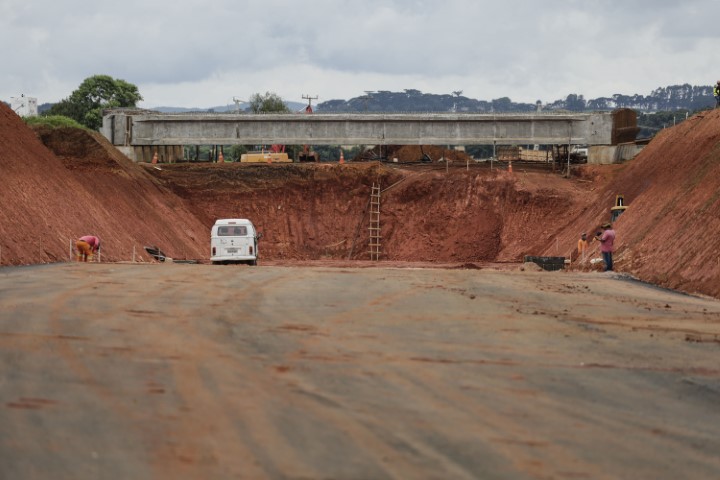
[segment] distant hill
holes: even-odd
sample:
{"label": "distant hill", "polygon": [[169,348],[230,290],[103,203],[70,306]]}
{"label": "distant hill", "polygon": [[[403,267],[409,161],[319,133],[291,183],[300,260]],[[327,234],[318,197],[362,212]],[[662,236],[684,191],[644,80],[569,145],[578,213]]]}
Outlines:
{"label": "distant hill", "polygon": [[[178,113],[201,112],[230,113],[235,112],[239,107],[240,111],[246,111],[249,107],[249,103],[241,103],[238,105],[232,105],[218,106],[207,108],[196,108],[174,107],[165,106],[152,108],[149,110],[153,110],[165,113]],[[286,101],[285,104],[291,111],[299,111],[305,109],[305,104],[297,102]]]}
{"label": "distant hill", "polygon": [[460,94],[426,94],[418,90],[408,89],[401,92],[381,91],[348,100],[331,100],[319,103],[316,110],[324,113],[339,112],[461,112],[472,113],[531,112],[540,108],[544,110],[588,111],[609,110],[620,108],[629,108],[644,112],[683,110],[695,111],[713,106],[715,103],[711,86],[693,86],[686,84],[658,88],[648,95],[629,95],[617,94],[612,96],[586,100],[583,95],[571,94],[563,99],[544,104],[539,100],[534,104],[513,102],[510,98],[504,97],[492,100],[478,100],[465,97]]}
{"label": "distant hill", "polygon": [[[400,92],[380,91],[347,100],[337,99],[321,102],[314,106],[316,112],[329,113],[352,112],[435,112],[484,113],[516,113],[537,111],[538,107],[545,111],[592,111],[613,110],[619,108],[630,108],[642,113],[683,110],[692,112],[712,107],[715,103],[711,86],[694,86],[685,84],[657,88],[647,95],[636,94],[632,95],[618,94],[586,100],[583,95],[569,94],[566,98],[544,103],[539,100],[534,103],[513,102],[508,96],[490,100],[479,100],[462,96],[461,91],[454,94],[432,94],[413,89],[407,89]],[[238,107],[233,104],[220,106],[194,108],[163,106],[150,109],[166,113],[209,112],[234,112]],[[292,112],[304,111],[306,103],[287,101],[285,103]],[[48,110],[53,104],[45,103],[39,106],[40,114]],[[244,112],[248,107],[249,103],[242,103],[238,106]]]}

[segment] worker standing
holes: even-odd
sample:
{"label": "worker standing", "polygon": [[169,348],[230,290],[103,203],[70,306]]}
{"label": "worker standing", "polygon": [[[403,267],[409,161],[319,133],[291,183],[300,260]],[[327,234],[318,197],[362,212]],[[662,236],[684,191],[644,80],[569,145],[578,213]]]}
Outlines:
{"label": "worker standing", "polygon": [[88,256],[91,256],[96,253],[100,251],[100,240],[97,236],[87,235],[79,238],[76,242],[77,253],[79,262],[82,258],[82,261],[87,262]]}
{"label": "worker standing", "polygon": [[715,98],[716,102],[716,107],[717,109],[719,105],[720,107],[720,80],[718,80],[713,90],[713,94]]}
{"label": "worker standing", "polygon": [[610,223],[604,223],[601,228],[604,229],[602,233],[598,232],[595,237],[595,239],[601,242],[600,248],[605,265],[605,271],[613,271],[613,259],[614,243],[616,235]]}
{"label": "worker standing", "polygon": [[588,244],[587,237],[586,233],[582,233],[577,245],[578,251],[578,257],[583,260],[585,259],[586,251],[587,253]]}

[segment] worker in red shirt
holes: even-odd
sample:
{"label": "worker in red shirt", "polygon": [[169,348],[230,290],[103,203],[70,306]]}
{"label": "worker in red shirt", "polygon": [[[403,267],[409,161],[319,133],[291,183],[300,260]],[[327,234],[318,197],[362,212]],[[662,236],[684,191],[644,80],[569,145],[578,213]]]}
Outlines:
{"label": "worker in red shirt", "polygon": [[612,256],[614,249],[614,243],[616,235],[610,223],[606,223],[601,226],[604,232],[596,234],[595,239],[601,242],[600,248],[605,265],[605,271],[613,271],[613,260]]}
{"label": "worker in red shirt", "polygon": [[87,235],[79,238],[76,242],[77,253],[79,262],[81,258],[83,262],[87,262],[88,256],[91,256],[96,253],[100,251],[100,240],[97,236]]}

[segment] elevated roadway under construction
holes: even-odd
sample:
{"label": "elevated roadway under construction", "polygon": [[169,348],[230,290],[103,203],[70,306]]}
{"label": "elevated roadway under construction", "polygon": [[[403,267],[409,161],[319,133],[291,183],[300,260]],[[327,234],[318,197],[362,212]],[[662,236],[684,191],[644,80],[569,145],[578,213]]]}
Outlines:
{"label": "elevated roadway under construction", "polygon": [[574,145],[607,146],[634,140],[637,130],[635,111],[625,109],[612,112],[574,113],[480,114],[435,113],[389,114],[367,114],[353,113],[331,114],[170,114],[141,110],[116,109],[104,112],[102,134],[136,161],[147,161],[160,149],[169,161],[178,147],[185,145],[258,145],[262,144],[363,145],[530,145]]}

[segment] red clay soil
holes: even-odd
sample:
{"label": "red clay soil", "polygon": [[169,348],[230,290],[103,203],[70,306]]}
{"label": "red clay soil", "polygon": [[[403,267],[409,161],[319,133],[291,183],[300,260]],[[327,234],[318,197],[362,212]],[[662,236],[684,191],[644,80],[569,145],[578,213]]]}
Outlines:
{"label": "red clay soil", "polygon": [[367,259],[370,188],[377,181],[383,190],[381,220],[383,261],[451,262],[519,262],[527,252],[538,251],[550,235],[588,205],[582,188],[588,188],[584,183],[567,181],[549,174],[519,172],[515,175],[474,165],[469,171],[464,166],[445,169],[395,169],[374,162],[342,165],[332,164],[308,165],[177,164],[161,166],[162,170],[147,169],[189,203],[202,221],[210,226],[216,217],[250,217],[263,234],[262,255],[265,259],[305,260],[318,259]]}
{"label": "red clay soil", "polygon": [[[134,246],[137,260],[151,260],[142,247],[149,244],[161,245],[165,253],[174,258],[200,258],[207,255],[209,236],[207,230],[185,207],[183,201],[169,191],[137,165],[109,145],[101,135],[75,129],[41,130],[37,135],[9,108],[0,103],[0,162],[3,179],[0,183],[0,261],[2,265],[32,264],[65,261],[69,259],[71,242],[83,235],[94,234],[102,239],[102,259],[110,261],[132,260]],[[38,135],[53,149],[55,153],[44,146]]]}
{"label": "red clay soil", "polygon": [[[714,240],[720,231],[719,208],[720,197],[720,111],[706,112],[660,134],[636,159],[619,166],[577,166],[570,180],[549,172],[525,172],[517,165],[514,173],[473,163],[468,170],[460,157],[446,166],[428,165],[405,167],[375,163],[250,165],[244,164],[133,164],[98,134],[69,129],[31,131],[8,107],[0,104],[0,163],[4,177],[0,189],[1,265],[11,265],[66,261],[71,241],[84,234],[96,234],[104,240],[103,259],[110,261],[130,260],[134,251],[149,261],[141,247],[155,244],[172,258],[208,261],[209,229],[216,218],[250,218],[264,234],[260,260],[288,265],[317,260],[368,260],[368,207],[371,184],[379,182],[382,189],[382,259],[386,262],[417,262],[471,266],[493,262],[521,262],[524,255],[573,255],[580,231],[591,233],[608,218],[616,193],[624,194],[629,207],[616,224],[618,236],[617,269],[661,285],[720,297],[720,262]],[[400,161],[414,161],[416,149]]]}
{"label": "red clay soil", "polygon": [[[580,231],[593,232],[601,222],[609,220],[609,210],[614,204],[616,194],[623,194],[628,208],[614,225],[617,235],[616,269],[631,273],[644,280],[670,288],[720,297],[720,255],[718,237],[720,233],[720,109],[703,112],[674,127],[661,131],[637,157],[623,165],[603,170],[609,177],[597,192],[597,199],[590,208],[577,217],[575,230],[566,230],[558,234],[561,254],[568,255],[574,250]],[[556,251],[551,242],[543,253],[550,254]],[[592,248],[597,252],[597,241]]]}
{"label": "red clay soil", "polygon": [[438,161],[442,159],[446,159],[451,162],[458,162],[464,164],[472,159],[468,154],[463,151],[455,150],[433,145],[387,145],[389,146],[376,147],[358,156],[355,160],[360,160],[364,158],[371,157],[377,158],[382,156],[391,161],[397,160],[398,163],[403,163],[420,162],[424,160]]}

